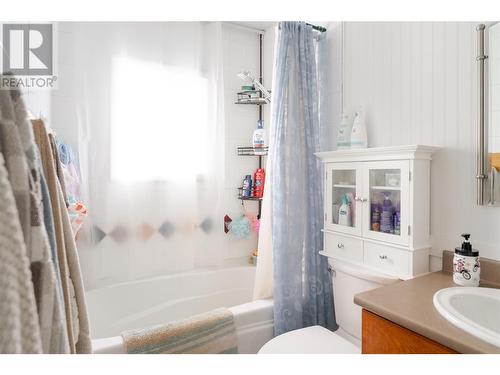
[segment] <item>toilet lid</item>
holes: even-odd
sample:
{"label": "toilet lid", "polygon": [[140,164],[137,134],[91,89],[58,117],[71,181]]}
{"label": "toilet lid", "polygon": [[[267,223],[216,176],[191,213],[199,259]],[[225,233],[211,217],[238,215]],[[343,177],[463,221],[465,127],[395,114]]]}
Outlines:
{"label": "toilet lid", "polygon": [[259,350],[259,354],[359,354],[360,350],[357,346],[343,338],[337,334],[327,329],[320,326],[313,326],[288,332],[278,336],[269,341]]}

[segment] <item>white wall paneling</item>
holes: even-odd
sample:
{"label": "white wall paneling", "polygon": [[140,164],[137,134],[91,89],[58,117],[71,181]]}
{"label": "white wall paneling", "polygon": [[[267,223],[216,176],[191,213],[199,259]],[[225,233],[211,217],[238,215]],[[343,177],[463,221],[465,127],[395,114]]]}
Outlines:
{"label": "white wall paneling", "polygon": [[[461,243],[460,234],[467,231],[472,234],[471,241],[484,257],[500,259],[500,208],[475,206],[475,140],[476,98],[475,23],[448,22],[444,23],[371,23],[346,22],[344,26],[344,65],[343,76],[344,110],[351,113],[361,105],[366,113],[370,147],[377,147],[408,144],[421,144],[443,147],[443,150],[433,156],[431,179],[431,221],[432,255],[439,257],[443,249],[452,249]],[[330,47],[335,55],[342,52],[338,45],[331,43]],[[330,23],[329,32],[341,33],[341,28],[333,28]],[[339,106],[338,101],[332,96],[333,106]],[[340,83],[334,82],[331,90],[337,89]],[[439,264],[438,259],[434,259],[435,267]],[[332,63],[331,76],[335,69]]]}

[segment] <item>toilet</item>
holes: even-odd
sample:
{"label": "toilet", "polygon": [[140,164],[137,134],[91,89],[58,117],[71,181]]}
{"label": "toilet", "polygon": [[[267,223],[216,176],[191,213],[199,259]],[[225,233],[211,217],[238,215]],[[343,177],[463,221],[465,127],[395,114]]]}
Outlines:
{"label": "toilet", "polygon": [[259,350],[258,354],[359,354],[361,350],[361,308],[353,303],[354,295],[358,293],[401,281],[397,278],[392,277],[338,260],[329,257],[329,261],[332,277],[336,319],[339,329],[334,332],[320,326],[312,326],[288,332],[271,339]]}

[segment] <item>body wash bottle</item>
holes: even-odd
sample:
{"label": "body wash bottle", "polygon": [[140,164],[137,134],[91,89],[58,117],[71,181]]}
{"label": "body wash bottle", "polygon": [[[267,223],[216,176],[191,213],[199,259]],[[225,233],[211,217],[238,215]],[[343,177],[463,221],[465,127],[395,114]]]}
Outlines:
{"label": "body wash bottle", "polygon": [[348,226],[352,226],[352,220],[350,203],[347,196],[343,194],[342,199],[342,203],[339,209],[339,216],[338,223],[339,225]]}

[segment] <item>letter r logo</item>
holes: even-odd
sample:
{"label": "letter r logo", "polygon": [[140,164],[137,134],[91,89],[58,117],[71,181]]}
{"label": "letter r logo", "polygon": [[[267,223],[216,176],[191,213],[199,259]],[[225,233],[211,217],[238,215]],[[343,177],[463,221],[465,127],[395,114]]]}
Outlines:
{"label": "letter r logo", "polygon": [[3,24],[3,72],[11,72],[16,75],[53,75],[53,35],[52,24]]}

